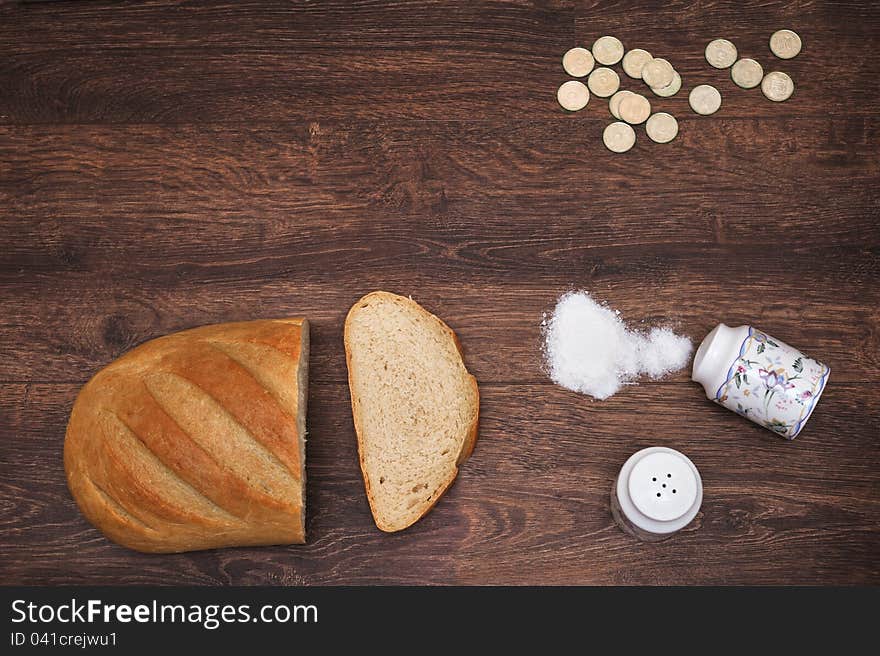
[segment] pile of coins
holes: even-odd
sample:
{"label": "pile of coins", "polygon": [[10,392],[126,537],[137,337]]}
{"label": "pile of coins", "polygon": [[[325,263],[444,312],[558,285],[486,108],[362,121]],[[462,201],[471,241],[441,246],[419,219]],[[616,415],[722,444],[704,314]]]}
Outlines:
{"label": "pile of coins", "polygon": [[[770,101],[783,102],[793,95],[794,84],[790,76],[784,72],[776,71],[765,74],[760,63],[750,58],[738,58],[737,47],[728,39],[715,39],[706,46],[705,55],[707,62],[712,66],[719,69],[731,68],[731,78],[736,85],[745,89],[751,89],[760,85],[763,93]],[[782,29],[770,36],[770,50],[781,59],[790,59],[798,55],[803,45],[800,37],[792,30]]]}
{"label": "pile of coins", "polygon": [[[557,89],[557,100],[564,109],[574,112],[585,108],[592,95],[609,99],[609,111],[617,121],[607,126],[603,133],[603,141],[609,150],[619,153],[628,151],[635,143],[636,135],[632,126],[644,123],[648,138],[658,143],[668,143],[678,135],[678,123],[674,116],[665,112],[651,113],[651,102],[644,95],[620,88],[620,76],[610,67],[621,61],[624,73],[631,78],[642,80],[656,96],[663,98],[672,97],[682,88],[682,78],[666,59],[653,57],[648,51],[638,48],[626,51],[621,41],[614,36],[602,36],[593,43],[591,50],[578,46],[567,51],[563,57],[563,69],[572,77],[587,78],[586,84],[578,80],[568,80]],[[785,73],[776,70],[764,76],[763,68],[755,59],[739,58],[735,45],[727,39],[715,39],[705,48],[705,57],[710,65],[719,69],[731,68],[731,79],[741,88],[750,89],[760,85],[765,96],[777,103],[788,99],[794,91],[793,80]],[[721,94],[714,86],[704,84],[693,87],[687,100],[695,113],[702,115],[714,114],[721,106]],[[799,36],[791,30],[779,30],[770,37],[770,49],[778,58],[789,59],[800,53],[802,43]]]}

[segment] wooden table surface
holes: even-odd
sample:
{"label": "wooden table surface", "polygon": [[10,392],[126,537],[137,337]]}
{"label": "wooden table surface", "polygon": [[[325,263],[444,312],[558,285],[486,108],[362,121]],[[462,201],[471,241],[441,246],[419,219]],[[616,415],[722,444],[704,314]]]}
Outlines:
{"label": "wooden table surface", "polygon": [[[880,288],[880,85],[880,9],[866,2],[758,2],[746,10],[739,1],[606,2],[182,2],[178,1],[0,4],[0,584],[426,584],[880,584]],[[97,369],[146,339],[205,323],[293,315],[313,321],[308,457],[308,545],[157,556],[139,554],[110,543],[80,516],[65,484],[61,454],[67,418],[78,389]],[[479,442],[454,485],[429,516],[402,533],[385,535],[373,526],[358,469],[341,340],[343,317],[356,298],[376,288],[411,295],[457,330],[483,397]],[[669,324],[698,342],[715,323],[751,323],[828,363],[833,370],[826,393],[801,437],[789,443],[709,402],[684,371],[662,382],[645,381],[601,402],[558,388],[541,372],[541,316],[570,288],[585,288],[632,321]],[[563,52],[607,33],[669,59],[686,80],[681,94],[651,103],[678,116],[681,135],[668,146],[651,143],[640,126],[634,150],[615,156],[601,145],[608,105],[595,96],[584,111],[568,115],[555,103]],[[686,452],[701,470],[706,491],[702,511],[689,529],[661,544],[643,544],[619,531],[609,514],[609,489],[628,455],[649,445],[667,445]],[[703,60],[703,46],[718,35],[733,39],[742,54],[793,76],[796,95],[781,105],[738,87]],[[699,118],[687,106],[687,91],[699,82],[717,85],[724,99],[717,115]],[[768,35],[783,27],[801,33],[805,49],[795,60],[779,61],[768,52]]]}

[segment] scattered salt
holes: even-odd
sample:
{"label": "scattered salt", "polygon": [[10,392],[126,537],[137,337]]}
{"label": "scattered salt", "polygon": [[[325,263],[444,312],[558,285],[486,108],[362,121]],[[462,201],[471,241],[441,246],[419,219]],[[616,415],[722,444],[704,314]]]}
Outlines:
{"label": "scattered salt", "polygon": [[551,316],[542,322],[544,337],[544,353],[549,374],[554,382],[568,389],[602,399],[608,398],[619,390],[621,386],[644,374],[656,379],[683,368],[688,362],[693,346],[688,338],[677,334],[666,328],[653,328],[645,332],[629,329],[619,316],[620,312],[597,303],[584,291],[568,293],[560,297]]}

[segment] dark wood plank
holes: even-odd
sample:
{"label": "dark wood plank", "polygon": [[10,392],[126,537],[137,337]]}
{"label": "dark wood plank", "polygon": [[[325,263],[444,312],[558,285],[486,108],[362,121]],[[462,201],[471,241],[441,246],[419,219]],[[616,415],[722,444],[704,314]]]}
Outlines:
{"label": "dark wood plank", "polygon": [[[314,385],[310,393],[308,545],[282,548],[236,549],[171,556],[143,556],[109,543],[80,516],[65,487],[61,457],[66,416],[77,389],[75,385],[0,385],[0,406],[13,409],[3,415],[2,430],[18,439],[0,442],[0,459],[9,471],[0,482],[0,580],[8,584],[38,580],[48,583],[488,583],[880,583],[880,555],[874,547],[880,534],[880,505],[876,496],[878,477],[872,458],[880,420],[876,406],[864,409],[859,399],[859,385],[831,384],[806,431],[793,443],[786,442],[699,397],[688,384],[631,387],[605,402],[593,402],[551,385],[483,385],[480,441],[453,488],[429,516],[402,534],[385,535],[372,525],[359,474],[345,385]],[[620,532],[610,520],[608,494],[618,467],[634,449],[658,443],[686,450],[701,470],[707,494],[697,523],[671,542],[647,547]]]}
{"label": "dark wood plank", "polygon": [[[744,22],[739,3],[717,1],[694,4],[685,0],[639,9],[630,3],[584,3],[575,11],[554,3],[537,7],[525,2],[457,3],[453,9],[432,2],[352,3],[341,1],[311,5],[248,3],[239,9],[230,3],[190,7],[173,2],[119,7],[114,3],[72,3],[49,7],[7,5],[0,16],[0,89],[0,123],[77,122],[232,122],[347,119],[438,119],[485,120],[559,117],[562,113],[555,100],[555,88],[566,79],[559,62],[563,52],[574,44],[588,44],[603,33],[619,33],[625,41],[667,55],[686,78],[686,90],[701,82],[718,81],[727,101],[718,116],[873,116],[875,77],[880,61],[876,48],[864,47],[878,21],[870,3],[796,2],[752,9]],[[736,38],[746,53],[791,72],[798,88],[796,98],[781,106],[764,100],[759,91],[739,92],[722,71],[712,71],[703,59],[704,44],[720,33]],[[768,52],[769,33],[784,25],[801,29],[807,47],[797,59],[781,63]],[[607,107],[597,99],[585,114],[607,119]]]}
{"label": "dark wood plank", "polygon": [[[680,138],[665,147],[642,139],[636,151],[622,158],[607,151],[600,140],[605,120],[574,116],[548,121],[463,124],[459,122],[329,123],[292,124],[284,127],[98,126],[0,128],[0,200],[8,210],[0,218],[11,237],[11,258],[31,247],[34,238],[53,245],[68,232],[85,231],[97,242],[96,229],[106,221],[138,223],[113,235],[112,245],[166,255],[155,243],[167,236],[161,226],[149,229],[158,218],[175,218],[176,238],[200,246],[219,220],[230,241],[224,247],[235,258],[253,257],[252,240],[259,235],[270,248],[272,237],[284,238],[284,226],[306,224],[315,229],[384,231],[401,223],[446,241],[477,229],[508,244],[516,237],[528,246],[535,238],[578,240],[590,246],[684,242],[753,244],[766,241],[770,230],[801,246],[834,243],[877,244],[880,240],[874,190],[880,182],[880,166],[876,154],[880,121],[858,117],[778,120],[681,118]],[[13,259],[2,263],[8,269],[21,262]],[[197,258],[214,257],[214,251],[203,251]]]}
{"label": "dark wood plank", "polygon": [[463,3],[453,9],[431,2],[363,3],[338,2],[316,5],[261,4],[238,7],[231,3],[198,9],[159,4],[119,8],[110,3],[89,7],[67,6],[51,12],[43,8],[8,8],[0,18],[0,40],[17,44],[0,61],[0,86],[12,92],[0,97],[0,120],[15,122],[165,122],[278,120],[337,117],[436,118],[472,118],[475,105],[489,111],[494,94],[489,90],[500,81],[510,82],[504,95],[504,105],[526,117],[537,98],[555,99],[555,85],[546,81],[546,70],[560,71],[559,58],[572,38],[573,12],[562,3],[537,8],[526,2]]}
{"label": "dark wood plank", "polygon": [[[564,280],[559,277],[540,277],[533,283],[454,282],[458,276],[441,266],[437,258],[423,259],[424,268],[377,267],[375,272],[328,272],[326,282],[305,283],[285,268],[256,277],[233,271],[223,280],[197,281],[191,272],[178,284],[112,283],[103,286],[94,275],[78,281],[68,274],[5,302],[6,317],[0,317],[0,381],[59,380],[82,382],[124,351],[149,338],[201,324],[263,317],[306,316],[312,321],[313,340],[311,378],[320,382],[342,382],[346,375],[342,345],[342,326],[347,309],[363,294],[379,287],[411,295],[448,321],[463,341],[468,366],[481,382],[546,382],[541,368],[540,325],[543,313],[552,309],[557,297],[572,282],[592,290],[597,299],[608,301],[637,327],[643,322],[670,325],[698,342],[720,319],[733,326],[751,322],[830,364],[836,381],[874,382],[880,374],[880,337],[876,329],[880,315],[876,301],[865,306],[865,299],[877,299],[870,281],[877,271],[865,272],[848,287],[841,287],[853,263],[843,252],[806,254],[807,260],[837,265],[816,265],[807,290],[801,280],[788,280],[786,262],[773,265],[774,254],[748,257],[737,250],[693,252],[636,250],[616,251],[626,265],[597,263],[598,271],[591,275],[588,266]],[[692,273],[710,255],[719,267],[718,273]],[[743,289],[759,290],[763,300],[757,305],[743,302]],[[430,280],[441,272],[453,282]],[[683,371],[674,378],[685,381],[689,372]]]}
{"label": "dark wood plank", "polygon": [[[342,380],[345,374],[338,348],[342,316],[358,295],[386,286],[416,296],[451,322],[461,333],[479,380],[541,382],[538,334],[540,316],[568,286],[588,287],[634,320],[671,321],[697,340],[720,318],[732,323],[752,322],[830,361],[843,380],[862,381],[877,375],[878,223],[873,192],[878,182],[875,123],[861,118],[817,122],[807,131],[789,120],[777,126],[795,146],[794,155],[759,137],[759,121],[712,122],[681,135],[687,157],[637,158],[630,167],[603,155],[602,185],[579,184],[582,138],[567,141],[565,124],[469,127],[460,132],[456,124],[305,127],[293,131],[231,128],[36,128],[0,130],[8,175],[0,178],[1,225],[10,236],[0,267],[0,289],[8,298],[6,315],[0,319],[0,380],[83,380],[126,348],[163,333],[208,322],[292,313],[310,316],[317,332],[313,372],[318,380]],[[731,161],[712,169],[710,145],[730,135]],[[742,307],[744,289],[761,290],[762,307]],[[495,358],[491,344],[510,343],[502,362]],[[799,193],[804,174],[815,180],[811,194]],[[830,326],[822,321],[831,312],[848,319]],[[631,184],[639,175],[654,176],[650,184]],[[867,355],[850,348],[853,343],[867,344]],[[706,163],[688,176],[693,158]],[[780,249],[777,234],[791,244]]]}
{"label": "dark wood plank", "polygon": [[145,48],[168,50],[176,47],[274,49],[279,47],[297,51],[333,51],[340,47],[371,51],[398,48],[417,50],[417,41],[423,41],[425,48],[466,45],[475,49],[511,48],[514,43],[528,44],[554,37],[550,34],[537,34],[530,32],[542,25],[568,26],[568,32],[557,36],[571,36],[575,0],[547,0],[537,3],[526,0],[498,0],[454,4],[454,8],[431,0],[362,1],[326,0],[320,3],[254,0],[224,1],[161,0],[127,1],[90,0],[86,2],[56,2],[54,6],[6,7],[8,20],[2,27],[0,53],[44,52],[55,49],[109,50]]}

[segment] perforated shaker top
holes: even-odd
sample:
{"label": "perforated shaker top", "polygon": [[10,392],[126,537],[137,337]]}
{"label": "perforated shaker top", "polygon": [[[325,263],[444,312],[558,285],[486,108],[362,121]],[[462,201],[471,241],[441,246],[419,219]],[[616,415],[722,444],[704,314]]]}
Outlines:
{"label": "perforated shaker top", "polygon": [[616,500],[620,511],[629,523],[647,534],[666,535],[679,531],[690,523],[698,513],[702,502],[702,482],[697,467],[683,454],[668,447],[649,447],[632,455],[623,466],[615,484]]}
{"label": "perforated shaker top", "polygon": [[660,521],[670,521],[683,517],[694,504],[697,494],[697,484],[695,475],[688,463],[676,454],[663,451],[649,454],[637,462],[630,473],[628,483],[630,497],[637,509],[649,518]]}

